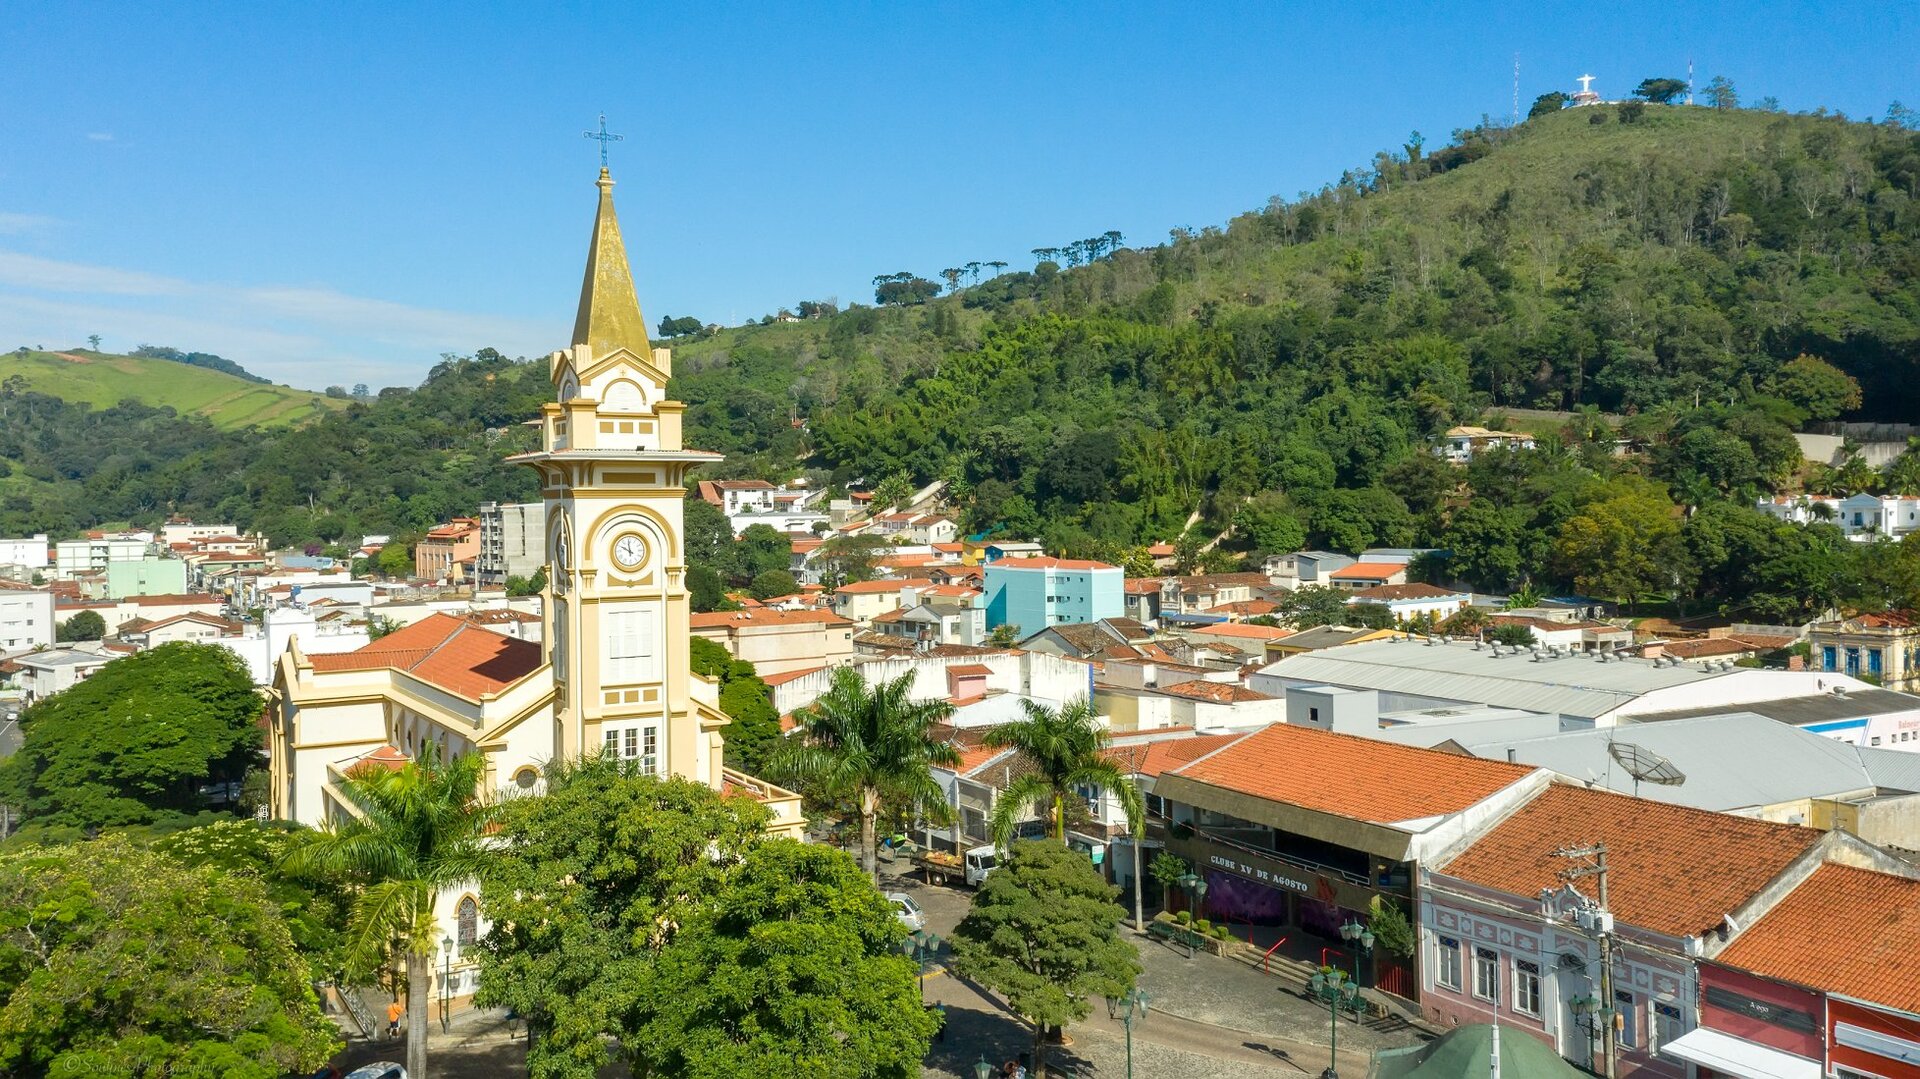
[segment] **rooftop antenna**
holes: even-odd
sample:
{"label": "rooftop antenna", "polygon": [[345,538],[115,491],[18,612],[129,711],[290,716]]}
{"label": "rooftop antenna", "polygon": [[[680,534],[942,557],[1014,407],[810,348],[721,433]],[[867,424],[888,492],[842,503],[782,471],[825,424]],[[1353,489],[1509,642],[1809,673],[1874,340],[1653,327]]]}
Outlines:
{"label": "rooftop antenna", "polygon": [[1611,757],[1625,768],[1634,779],[1634,796],[1638,796],[1640,782],[1644,781],[1664,786],[1679,786],[1686,782],[1686,775],[1663,755],[1632,742],[1609,742],[1608,751]]}

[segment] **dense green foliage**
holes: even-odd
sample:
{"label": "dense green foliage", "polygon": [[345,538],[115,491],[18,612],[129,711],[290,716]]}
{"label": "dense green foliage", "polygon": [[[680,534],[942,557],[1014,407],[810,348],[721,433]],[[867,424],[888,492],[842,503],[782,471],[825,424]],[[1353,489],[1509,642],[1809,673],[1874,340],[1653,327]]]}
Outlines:
{"label": "dense green foliage", "polygon": [[297,876],[287,871],[281,861],[300,833],[298,826],[245,819],[221,821],[168,834],[153,843],[153,849],[188,867],[206,867],[259,881],[273,907],[284,917],[296,949],[307,962],[312,981],[343,981],[345,966],[345,943],[351,909],[351,893],[337,881]]}
{"label": "dense green foliage", "polygon": [[58,837],[132,825],[179,826],[209,806],[205,790],[238,783],[259,760],[261,700],[245,663],[226,647],[180,642],[113,660],[77,685],[39,701],[22,714],[23,746],[0,766],[0,799],[20,810],[24,835]]}
{"label": "dense green foliage", "polygon": [[768,753],[781,737],[778,715],[771,701],[771,690],[757,675],[753,663],[733,658],[723,646],[701,637],[690,637],[690,667],[693,673],[715,679],[720,685],[719,701],[721,709],[732,721],[724,730],[724,752],[727,765],[750,774],[758,774]]}
{"label": "dense green foliage", "polygon": [[91,1079],[102,1076],[173,1076],[182,1079],[273,1079],[310,1072],[339,1047],[338,1030],[322,1014],[285,924],[258,880],[206,865],[188,866],[159,853],[139,849],[121,839],[104,839],[65,847],[31,848],[0,855],[0,1073],[30,1079]]}
{"label": "dense green foliage", "polygon": [[634,1008],[643,1021],[621,1039],[645,1065],[644,1074],[662,1079],[906,1079],[917,1077],[937,1020],[921,1006],[914,963],[900,952],[905,930],[875,886],[845,852],[786,839],[754,843],[661,951]]}
{"label": "dense green foliage", "polygon": [[1087,1017],[1094,997],[1118,998],[1130,988],[1141,970],[1135,946],[1118,936],[1117,927],[1125,912],[1114,901],[1115,891],[1084,856],[1053,840],[1017,842],[983,883],[968,913],[951,936],[955,972],[1003,995],[1009,1008],[1032,1024],[1035,1036],[1034,1073],[1043,1074],[1047,1028]]}
{"label": "dense green foliage", "polygon": [[140,345],[130,355],[145,358],[162,359],[177,363],[223,372],[251,382],[267,384],[270,380],[253,374],[237,363],[215,354],[198,352],[186,352],[167,346]]}
{"label": "dense green foliage", "polygon": [[767,811],[749,799],[728,799],[699,784],[640,775],[633,762],[594,758],[548,767],[544,796],[510,801],[503,812],[497,848],[485,867],[482,896],[493,927],[483,942],[479,999],[488,1006],[510,1006],[530,1024],[529,1073],[534,1079],[592,1078],[610,1057],[608,1037],[636,1029],[635,1009],[653,960],[676,927],[692,919],[694,903],[719,891],[727,871],[764,827]]}
{"label": "dense green foliage", "polygon": [[[830,480],[947,480],[968,529],[1043,536],[1049,548],[1125,561],[1149,541],[1225,539],[1210,565],[1304,544],[1344,549],[1421,544],[1456,550],[1447,574],[1493,589],[1531,581],[1631,600],[1690,595],[1733,612],[1780,605],[1736,590],[1749,567],[1701,560],[1715,545],[1679,541],[1643,519],[1659,501],[1676,520],[1765,494],[1843,479],[1803,467],[1789,432],[1827,418],[1910,420],[1920,405],[1920,136],[1898,125],[1740,109],[1729,86],[1706,108],[1647,104],[1540,110],[1517,128],[1482,123],[1434,149],[1416,137],[1322,189],[1150,247],[1038,248],[1033,271],[949,275],[947,293],[915,273],[881,275],[889,304],[700,335],[678,347],[673,393],[688,403],[688,443],[731,455],[704,474],[784,476],[812,464]],[[441,363],[417,390],[394,389],[292,432],[221,434],[198,422],[126,407],[90,413],[0,390],[0,412],[27,411],[28,424],[0,423],[0,532],[56,531],[175,510],[233,518],[285,542],[326,542],[368,531],[405,535],[482,501],[529,498],[534,477],[498,463],[533,437],[520,425],[548,395],[545,366],[482,353]],[[1542,438],[1544,452],[1450,471],[1425,451],[1450,424],[1523,425]],[[773,541],[731,551],[689,554],[689,580],[706,610],[778,563]],[[1659,566],[1596,567],[1591,560],[1648,537],[1662,546]],[[1862,572],[1862,551],[1841,551],[1837,591]]]}

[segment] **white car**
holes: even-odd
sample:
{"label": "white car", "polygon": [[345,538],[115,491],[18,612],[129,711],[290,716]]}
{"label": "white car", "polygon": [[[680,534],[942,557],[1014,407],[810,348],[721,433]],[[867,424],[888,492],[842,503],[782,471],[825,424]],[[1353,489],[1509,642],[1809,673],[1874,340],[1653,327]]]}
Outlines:
{"label": "white car", "polygon": [[907,893],[895,892],[886,894],[885,898],[891,903],[899,920],[911,931],[920,931],[925,929],[925,916],[913,899]]}
{"label": "white car", "polygon": [[389,1061],[383,1061],[357,1068],[346,1076],[345,1079],[407,1079],[408,1073],[402,1064]]}

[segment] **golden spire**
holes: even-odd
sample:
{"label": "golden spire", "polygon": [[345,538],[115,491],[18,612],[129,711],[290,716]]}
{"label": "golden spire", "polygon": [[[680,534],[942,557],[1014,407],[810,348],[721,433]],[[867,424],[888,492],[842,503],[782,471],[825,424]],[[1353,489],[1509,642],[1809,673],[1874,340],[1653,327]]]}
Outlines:
{"label": "golden spire", "polygon": [[604,165],[596,182],[601,192],[587,261],[572,343],[589,345],[595,360],[623,348],[645,361],[651,359],[649,339],[622,242],[612,198],[613,181]]}

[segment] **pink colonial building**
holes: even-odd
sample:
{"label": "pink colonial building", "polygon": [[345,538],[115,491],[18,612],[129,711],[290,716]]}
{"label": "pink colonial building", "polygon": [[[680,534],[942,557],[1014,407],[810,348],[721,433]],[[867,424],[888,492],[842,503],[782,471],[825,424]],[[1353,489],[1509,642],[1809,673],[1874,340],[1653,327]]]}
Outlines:
{"label": "pink colonial building", "polygon": [[[1428,1019],[1444,1026],[1494,1021],[1549,1043],[1568,1061],[1604,1074],[1604,1029],[1612,1025],[1618,1074],[1688,1079],[1692,1065],[1664,1049],[1701,1024],[1699,959],[1712,957],[1825,862],[1883,868],[1890,857],[1850,836],[1653,802],[1558,782],[1432,862],[1420,873],[1421,1004]],[[1608,910],[1600,912],[1599,875],[1563,875],[1598,866],[1597,855],[1566,853],[1605,847]],[[1606,995],[1601,988],[1602,932],[1611,937],[1612,966]]]}

